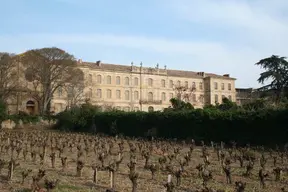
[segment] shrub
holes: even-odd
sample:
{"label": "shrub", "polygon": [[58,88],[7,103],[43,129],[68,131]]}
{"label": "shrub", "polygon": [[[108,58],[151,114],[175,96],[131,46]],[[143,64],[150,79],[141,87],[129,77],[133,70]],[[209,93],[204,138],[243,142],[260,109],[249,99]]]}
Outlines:
{"label": "shrub", "polygon": [[224,141],[228,142],[232,140],[237,141],[237,143],[265,144],[285,143],[288,136],[287,122],[288,110],[265,110],[251,111],[239,110],[231,111],[227,110],[223,111],[208,108],[204,110],[200,109],[185,111],[150,112],[123,112],[119,111],[109,112],[89,111],[83,106],[59,114],[57,117],[58,121],[56,128],[63,130],[82,132],[90,132],[92,126],[94,122],[99,133],[111,134],[111,126],[117,122],[117,132],[124,135],[129,136],[144,137],[153,127],[158,137],[171,138],[183,138],[192,137],[196,139],[201,139],[209,141]]}

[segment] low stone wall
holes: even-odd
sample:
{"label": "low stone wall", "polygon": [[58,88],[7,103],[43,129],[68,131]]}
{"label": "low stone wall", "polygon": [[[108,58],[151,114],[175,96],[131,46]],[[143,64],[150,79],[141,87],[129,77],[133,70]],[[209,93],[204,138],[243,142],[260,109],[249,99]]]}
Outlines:
{"label": "low stone wall", "polygon": [[16,127],[16,123],[13,121],[9,119],[8,120],[2,121],[1,126],[2,129],[14,129]]}
{"label": "low stone wall", "polygon": [[50,126],[55,124],[57,122],[53,121],[44,120],[40,118],[40,121],[38,123],[34,123],[24,124],[22,120],[20,119],[17,123],[10,119],[5,120],[1,122],[0,128],[5,129],[6,129],[23,128],[28,125],[29,126],[35,125],[38,126]]}

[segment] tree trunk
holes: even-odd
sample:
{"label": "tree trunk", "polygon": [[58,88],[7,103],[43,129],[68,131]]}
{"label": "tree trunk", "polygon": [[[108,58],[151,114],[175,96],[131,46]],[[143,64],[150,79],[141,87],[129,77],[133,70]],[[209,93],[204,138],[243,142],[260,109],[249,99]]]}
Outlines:
{"label": "tree trunk", "polygon": [[137,182],[133,183],[132,188],[132,192],[137,192],[137,183],[135,183]]}

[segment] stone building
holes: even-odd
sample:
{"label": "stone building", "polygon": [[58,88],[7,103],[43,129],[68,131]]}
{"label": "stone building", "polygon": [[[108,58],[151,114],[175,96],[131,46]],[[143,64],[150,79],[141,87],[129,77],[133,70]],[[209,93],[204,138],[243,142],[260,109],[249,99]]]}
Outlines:
{"label": "stone building", "polygon": [[[105,110],[105,107],[111,107],[126,111],[152,111],[162,110],[170,106],[170,99],[179,95],[189,95],[185,98],[196,108],[201,108],[207,104],[222,103],[222,98],[226,97],[235,102],[236,101],[235,78],[230,77],[229,74],[219,75],[210,73],[175,70],[165,68],[159,68],[159,64],[154,68],[140,66],[128,65],[121,65],[101,63],[100,61],[94,63],[90,62],[84,62],[78,60],[78,66],[84,73],[84,87],[82,97],[79,101],[83,102],[88,99],[92,104],[102,106]],[[11,99],[8,99],[9,112],[12,113],[19,111],[24,111],[33,114],[38,114],[38,108],[34,92],[36,87],[40,87],[34,82],[29,82],[25,80],[25,74],[18,74],[19,80],[19,89]],[[60,88],[54,93],[51,103],[51,111],[57,113],[64,110],[69,104],[67,98],[67,91]],[[177,91],[178,86],[186,88],[185,90]],[[21,68],[21,64],[17,67]]]}
{"label": "stone building", "polygon": [[255,90],[252,88],[236,88],[236,101],[237,105],[241,105],[251,102],[255,95]]}
{"label": "stone building", "polygon": [[[126,111],[153,111],[162,110],[170,106],[169,100],[179,94],[184,94],[189,95],[189,102],[196,108],[201,108],[206,104],[215,104],[215,102],[222,103],[222,98],[226,97],[235,102],[236,101],[235,78],[230,77],[229,74],[222,75],[218,75],[210,73],[175,70],[171,70],[166,68],[159,68],[159,64],[154,68],[139,66],[129,65],[119,65],[103,63],[99,61],[95,63],[87,62],[83,62],[79,59],[78,66],[84,73],[85,77],[85,98],[89,98],[91,103],[96,105],[112,107]],[[63,110],[67,106],[66,97],[62,90],[58,90],[55,94],[52,103],[53,109],[56,113]],[[182,93],[176,91],[179,86],[188,88]]]}

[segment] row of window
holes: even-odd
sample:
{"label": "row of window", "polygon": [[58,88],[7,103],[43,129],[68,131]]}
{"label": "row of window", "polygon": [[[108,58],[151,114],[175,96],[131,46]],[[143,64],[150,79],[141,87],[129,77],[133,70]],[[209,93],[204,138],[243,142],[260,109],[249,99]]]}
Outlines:
{"label": "row of window", "polygon": [[[96,92],[96,98],[100,99],[103,97],[102,94],[102,89],[97,89]],[[106,91],[106,99],[112,99],[112,90],[108,89]],[[130,91],[128,90],[127,89],[124,93],[124,99],[126,100],[130,100]],[[152,92],[149,92],[147,96],[149,101],[153,101],[154,100],[154,96]],[[121,99],[121,90],[116,90],[115,95],[116,95],[116,99]],[[135,100],[139,100],[139,93],[138,91],[134,91],[133,98]],[[162,101],[166,101],[167,99],[166,93],[162,91],[161,95],[161,99]],[[196,94],[192,94],[191,96],[192,98],[191,102],[197,102],[197,99]],[[198,101],[199,100],[200,102],[204,102],[204,98],[203,95],[199,95]],[[91,88],[88,93],[88,97],[93,97],[93,92]],[[62,90],[60,87],[58,90],[58,96],[61,97],[62,95]],[[218,95],[216,94],[214,99],[217,104],[219,101]],[[174,94],[173,93],[169,93],[169,99],[174,98]],[[232,96],[230,94],[227,99],[232,100]],[[227,96],[223,95],[222,94],[222,99],[223,99]]]}
{"label": "row of window", "polygon": [[[217,90],[218,90],[218,83],[216,82],[214,82],[214,89]],[[223,83],[221,83],[221,90],[225,90],[225,84]],[[231,90],[232,88],[231,83],[228,83],[228,90]]]}
{"label": "row of window", "polygon": [[[102,89],[97,89],[96,92],[96,98],[101,99],[103,97],[102,94]],[[130,100],[130,91],[128,90],[127,89],[124,93],[124,99],[126,100]],[[108,89],[106,91],[106,99],[111,99],[112,97],[112,90]],[[152,92],[149,92],[147,96],[149,101],[153,101],[154,100],[154,96]],[[121,99],[121,90],[116,90],[115,95],[116,95],[116,99]],[[139,93],[138,91],[134,91],[134,95],[133,93],[134,98],[132,99],[136,100],[139,100]],[[93,92],[91,88],[88,93],[88,97],[93,97]],[[162,100],[165,101],[166,101],[166,93],[163,92],[162,95]],[[172,96],[173,98],[173,95]]]}
{"label": "row of window", "polygon": [[[103,98],[102,91],[102,89],[97,89],[96,92],[96,98],[100,99]],[[106,99],[112,99],[112,91],[111,89],[107,89],[106,92]],[[130,91],[128,90],[127,89],[124,93],[124,99],[126,100],[130,100]],[[153,93],[151,92],[149,92],[147,96],[149,101],[153,101],[154,99]],[[116,95],[116,99],[121,99],[121,90],[116,90],[115,95]],[[133,98],[135,100],[139,100],[139,93],[138,91],[134,91]],[[167,100],[167,96],[165,92],[162,92],[161,95],[161,99],[162,101],[166,101]],[[93,90],[91,89],[90,88],[86,96],[92,98],[93,96]],[[197,99],[196,94],[191,94],[191,97],[193,102],[197,102]],[[62,87],[58,88],[58,97],[61,97],[63,93],[62,92]],[[202,94],[200,94],[198,100],[201,102],[203,102],[204,98]],[[169,93],[169,99],[174,98],[174,93]]]}
{"label": "row of window", "polygon": [[[101,84],[102,84],[102,77],[101,75],[97,75],[96,79],[96,83]],[[106,78],[106,84],[112,84],[112,78],[109,74]],[[116,85],[120,85],[121,84],[121,80],[120,76],[116,76]],[[130,85],[130,81],[129,77],[125,77],[124,82],[125,85]],[[136,76],[134,79],[134,85],[137,86],[138,86],[139,82],[139,80]],[[92,79],[92,74],[89,74],[88,80],[91,84],[93,82]]]}
{"label": "row of window", "polygon": [[[187,81],[184,82],[184,85],[181,84],[181,81],[178,80],[176,83],[176,86],[183,86],[187,87],[189,86],[189,82]],[[98,84],[102,84],[102,76],[97,74],[96,81]],[[124,80],[124,85],[130,86],[130,79],[129,77],[125,77]],[[106,78],[106,84],[112,84],[112,78],[109,74]],[[148,78],[148,83],[147,81],[148,86],[153,87],[154,82],[152,78]],[[134,77],[134,81],[133,85],[136,86],[140,85],[139,84],[139,79],[138,77]],[[121,83],[121,78],[120,76],[116,76],[116,85],[120,85]],[[161,82],[161,87],[165,88],[166,86],[167,88],[166,81],[167,80],[162,79]],[[169,88],[173,88],[175,85],[173,81],[174,80],[169,80],[169,84],[168,86]],[[203,83],[201,82],[199,82],[198,87],[201,90],[203,90]],[[216,82],[214,82],[214,89],[217,90],[218,90],[218,83]],[[91,84],[92,82],[92,74],[89,74],[89,78],[88,80]],[[192,83],[191,87],[196,88],[196,82],[192,82]],[[225,85],[223,82],[221,85],[221,89],[224,90],[225,90]],[[228,90],[232,90],[231,83],[228,83]]]}

